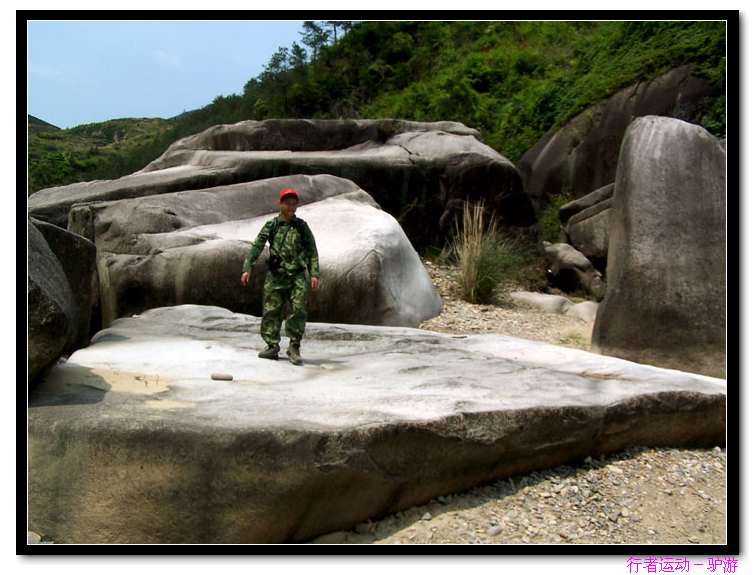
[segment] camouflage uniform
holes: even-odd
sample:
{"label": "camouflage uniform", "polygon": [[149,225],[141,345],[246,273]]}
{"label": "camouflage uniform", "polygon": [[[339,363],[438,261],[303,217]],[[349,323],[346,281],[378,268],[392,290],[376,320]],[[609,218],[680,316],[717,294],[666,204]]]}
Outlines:
{"label": "camouflage uniform", "polygon": [[[269,253],[279,255],[281,263],[280,269],[276,271],[268,269],[264,283],[263,300],[263,314],[260,332],[263,339],[268,346],[278,346],[285,303],[291,301],[291,314],[286,320],[286,335],[290,338],[292,343],[299,343],[304,333],[307,313],[306,309],[309,286],[306,275],[307,269],[311,277],[319,277],[319,263],[317,250],[313,234],[305,222],[294,215],[291,222],[287,222],[279,215],[265,223],[251,247],[243,265],[243,272],[251,272],[252,266],[259,256],[268,240],[276,220],[278,220],[278,227]],[[292,221],[299,219],[307,238],[302,238],[298,228]]]}

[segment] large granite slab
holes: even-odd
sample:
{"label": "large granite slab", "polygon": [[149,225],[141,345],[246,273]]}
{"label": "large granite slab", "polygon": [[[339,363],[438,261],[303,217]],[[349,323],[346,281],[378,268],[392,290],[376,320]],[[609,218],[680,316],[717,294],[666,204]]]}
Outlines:
{"label": "large granite slab", "polygon": [[[700,446],[725,445],[725,381],[521,339],[494,335],[456,336],[409,328],[309,323],[302,347],[304,366],[257,358],[259,319],[214,307],[187,305],[150,310],[137,317],[120,319],[95,336],[90,346],[74,353],[66,364],[56,366],[31,396],[29,411],[29,528],[58,542],[201,542],[234,543],[302,541],[504,476],[639,445],[656,446]],[[213,372],[231,373],[234,381],[213,381]]]}

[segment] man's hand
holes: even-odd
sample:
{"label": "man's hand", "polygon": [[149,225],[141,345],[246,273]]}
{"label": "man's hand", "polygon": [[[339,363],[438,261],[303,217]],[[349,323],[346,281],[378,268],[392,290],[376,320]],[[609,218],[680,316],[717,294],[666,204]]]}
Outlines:
{"label": "man's hand", "polygon": [[250,273],[248,272],[243,272],[241,276],[241,283],[243,286],[247,286],[250,278]]}
{"label": "man's hand", "polygon": [[315,290],[318,288],[319,283],[319,279],[316,277],[312,277],[311,280],[311,287],[314,291]]}

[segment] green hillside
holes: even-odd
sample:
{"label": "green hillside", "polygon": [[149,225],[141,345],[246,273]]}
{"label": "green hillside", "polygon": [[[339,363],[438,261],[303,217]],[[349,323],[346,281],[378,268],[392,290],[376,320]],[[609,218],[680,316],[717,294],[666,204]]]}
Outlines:
{"label": "green hillside", "polygon": [[[281,48],[273,54],[265,71],[247,82],[240,94],[218,97],[206,107],[166,120],[118,120],[56,132],[35,134],[30,143],[31,190],[72,181],[119,176],[135,171],[161,154],[173,140],[216,124],[251,119],[295,117],[331,118],[360,117],[394,117],[426,121],[456,120],[481,130],[485,141],[514,162],[550,128],[562,124],[588,106],[641,79],[651,79],[682,63],[693,65],[697,74],[709,79],[716,90],[700,123],[717,135],[725,136],[725,22],[395,22],[327,23],[306,23],[301,38],[308,51],[297,44]],[[124,130],[118,143],[113,140],[115,122]]]}
{"label": "green hillside", "polygon": [[82,181],[119,177],[140,169],[154,158],[153,151],[155,145],[173,124],[167,120],[151,118],[136,119],[119,119],[98,123],[83,125],[68,129],[33,130],[30,120],[29,141],[29,192],[48,187]]}
{"label": "green hillside", "polygon": [[28,129],[29,133],[34,133],[42,131],[55,131],[60,130],[60,128],[31,115],[28,115]]}

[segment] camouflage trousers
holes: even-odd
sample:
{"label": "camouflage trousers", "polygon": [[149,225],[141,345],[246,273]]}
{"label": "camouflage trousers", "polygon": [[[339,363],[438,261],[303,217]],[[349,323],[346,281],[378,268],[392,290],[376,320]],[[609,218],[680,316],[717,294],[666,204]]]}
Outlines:
{"label": "camouflage trousers", "polygon": [[280,341],[280,332],[286,303],[290,302],[290,313],[286,319],[286,335],[294,342],[299,342],[304,334],[307,312],[308,285],[306,275],[302,273],[291,276],[276,273],[268,272],[265,277],[263,296],[263,313],[260,331],[260,335],[268,346],[277,345]]}

